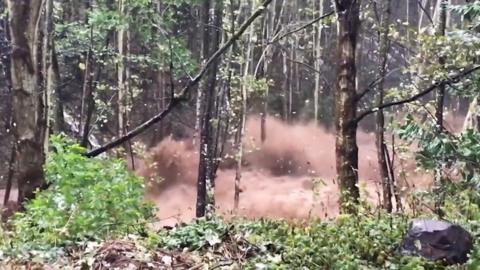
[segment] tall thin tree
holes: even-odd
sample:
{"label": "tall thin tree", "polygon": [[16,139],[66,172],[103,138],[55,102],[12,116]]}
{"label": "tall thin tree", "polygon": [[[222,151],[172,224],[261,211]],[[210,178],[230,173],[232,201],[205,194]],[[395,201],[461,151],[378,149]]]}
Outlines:
{"label": "tall thin tree", "polygon": [[[383,206],[388,212],[392,212],[392,188],[390,176],[388,169],[386,150],[388,152],[385,141],[385,119],[383,110],[379,110],[376,115],[376,141],[378,165],[383,191]],[[379,80],[376,91],[376,106],[380,106],[384,101],[384,78],[387,72],[387,65],[389,49],[389,41],[388,37],[389,33],[391,9],[391,0],[386,0],[381,3],[382,7],[382,12],[381,25],[379,33],[379,50],[378,61],[379,65],[378,76]]]}
{"label": "tall thin tree", "polygon": [[[215,212],[215,165],[216,159],[214,133],[212,121],[215,107],[215,97],[217,82],[217,75],[219,63],[219,59],[217,59],[212,67],[206,73],[205,77],[200,86],[201,95],[200,104],[200,116],[200,136],[199,140],[200,154],[198,173],[197,192],[196,217],[201,217],[205,216],[209,217]],[[204,29],[202,58],[206,61],[220,47],[221,37],[223,5],[223,0],[218,1],[206,0],[202,6],[202,13],[204,17],[204,22],[209,22],[203,25]],[[212,14],[211,9],[215,11]]]}
{"label": "tall thin tree", "polygon": [[[435,116],[436,120],[436,132],[439,134],[443,132],[444,112],[446,88],[444,84],[441,84],[438,88],[436,94],[435,100],[436,106]],[[438,16],[438,19],[435,33],[437,37],[442,38],[446,35],[447,17],[447,10],[448,0],[439,0],[438,8],[437,12]],[[435,169],[435,184],[437,188],[441,187],[444,181],[444,178],[442,170],[443,162],[445,161],[440,161]],[[442,192],[436,203],[435,209],[437,213],[441,215],[441,210],[440,208],[443,203]],[[441,68],[445,68],[445,57],[441,54],[438,59],[438,64],[439,62]]]}
{"label": "tall thin tree", "polygon": [[359,18],[360,12],[360,0],[334,0],[338,20],[337,27],[337,71],[335,101],[336,151],[336,165],[338,181],[341,193],[340,198],[341,212],[351,212],[355,210],[350,203],[356,204],[360,198],[358,183],[358,148],[356,139],[357,127],[356,115],[357,107],[356,82],[356,54],[357,40],[360,22]]}

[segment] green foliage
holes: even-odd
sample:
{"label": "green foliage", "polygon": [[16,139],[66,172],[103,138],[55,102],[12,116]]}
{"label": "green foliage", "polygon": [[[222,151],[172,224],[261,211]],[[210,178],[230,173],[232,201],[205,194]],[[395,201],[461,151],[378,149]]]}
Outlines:
{"label": "green foliage", "polygon": [[[255,221],[235,220],[230,226],[221,219],[217,218],[208,221],[203,219],[194,222],[171,230],[149,235],[147,240],[150,247],[159,247],[194,252],[200,256],[209,256],[210,247],[224,243],[227,234],[246,239],[249,244],[257,250],[256,255],[243,262],[242,269],[411,269],[440,269],[444,268],[433,262],[429,262],[417,257],[401,256],[398,251],[398,247],[405,233],[411,217],[404,215],[391,215],[384,213],[374,213],[362,212],[355,216],[351,215],[341,215],[335,220],[329,221],[313,220],[306,222],[301,222],[276,221],[264,219]],[[471,228],[466,222],[464,214],[457,214],[459,223]],[[468,265],[473,265],[477,262],[473,256]]]}
{"label": "green foliage", "polygon": [[[150,231],[147,237],[132,236],[137,246],[146,253],[143,257],[148,258],[148,250],[143,250],[144,245],[151,251],[158,248],[170,250],[171,254],[180,253],[195,259],[198,263],[212,266],[214,261],[222,261],[222,257],[235,258],[235,254],[228,253],[234,250],[251,255],[234,261],[242,269],[413,269],[459,269],[460,266],[445,267],[418,257],[403,256],[399,254],[398,247],[407,229],[411,216],[368,211],[360,209],[356,215],[340,215],[334,220],[329,221],[313,220],[301,222],[262,219],[254,221],[237,220],[227,223],[222,218],[198,219],[189,224],[184,224],[170,230]],[[475,235],[480,234],[480,197],[473,187],[464,183],[448,185],[444,209],[447,219],[463,226]],[[460,269],[477,269],[480,264],[480,251],[476,245],[467,264]],[[3,240],[3,245],[11,245]],[[254,252],[248,253],[248,248]],[[92,252],[87,248],[85,252]]]}
{"label": "green foliage", "polygon": [[[406,269],[459,269],[459,266],[445,267],[434,262],[430,262],[418,257],[403,256],[398,252],[398,248],[412,217],[408,215],[392,215],[381,212],[369,212],[362,210],[356,215],[341,215],[331,221],[312,220],[303,222],[276,221],[264,219],[254,221],[238,220],[233,221],[230,226],[221,219],[217,218],[210,220],[201,219],[169,231],[162,231],[158,234],[152,234],[149,238],[150,244],[175,250],[186,250],[199,252],[200,256],[207,256],[209,248],[224,241],[224,235],[228,234],[243,237],[253,246],[261,251],[244,263],[241,269]],[[446,218],[465,227],[475,235],[480,234],[480,218],[479,195],[469,185],[450,185],[444,211],[448,214]],[[476,246],[470,259],[463,269],[475,269],[480,263],[480,251]]]}
{"label": "green foliage", "polygon": [[[197,66],[183,40],[170,32],[179,18],[175,18],[176,10],[179,6],[192,1],[172,1],[171,6],[160,12],[157,8],[157,3],[151,0],[125,1],[125,14],[121,14],[117,7],[106,1],[99,1],[96,7],[86,13],[87,23],[76,21],[70,22],[59,18],[56,23],[56,41],[57,51],[60,56],[77,57],[84,62],[86,54],[91,48],[95,62],[102,65],[106,68],[117,65],[123,56],[119,55],[112,39],[113,33],[122,30],[128,30],[135,45],[142,50],[132,50],[125,60],[131,68],[140,74],[154,70],[170,70],[170,61],[173,65],[173,72],[178,76],[185,76],[185,73],[191,73]],[[142,85],[143,81],[133,81],[134,85]],[[71,63],[67,61],[66,65]]]}
{"label": "green foliage", "polygon": [[[315,221],[304,224],[291,224],[287,222],[281,222],[264,221],[248,224],[245,229],[251,234],[250,238],[255,242],[268,242],[278,247],[282,260],[278,262],[271,261],[267,262],[274,265],[280,269],[356,269],[378,267],[387,267],[394,263],[402,263],[395,258],[395,249],[401,239],[407,224],[406,220],[400,216],[374,215],[363,213],[357,216],[343,215],[339,216],[336,221],[330,223]],[[261,263],[268,263],[260,259]]]}
{"label": "green foliage", "polygon": [[479,4],[477,0],[473,3],[469,3],[461,5],[456,5],[451,8],[454,11],[462,15],[463,15],[466,20],[471,22],[471,26],[474,28],[480,26],[480,19],[479,21],[480,15],[480,2]]}
{"label": "green foliage", "polygon": [[143,202],[143,180],[129,172],[124,161],[109,159],[89,159],[82,155],[86,151],[78,145],[71,144],[61,137],[54,136],[51,140],[51,149],[46,167],[46,177],[50,187],[46,190],[37,193],[36,198],[28,203],[25,212],[16,214],[11,221],[12,233],[10,252],[23,252],[31,249],[48,250],[54,247],[71,246],[88,239],[101,239],[112,236],[136,232],[143,230],[145,225],[153,217],[153,207]]}
{"label": "green foliage", "polygon": [[417,143],[419,148],[416,155],[418,165],[427,170],[434,170],[439,164],[457,168],[462,174],[462,179],[467,180],[478,179],[480,172],[476,169],[480,163],[480,133],[473,130],[469,129],[459,135],[455,135],[447,133],[438,134],[433,126],[429,126],[416,121],[412,115],[408,115],[405,122],[397,131],[400,137],[410,143]]}
{"label": "green foliage", "polygon": [[188,225],[177,227],[167,232],[161,232],[161,237],[153,237],[151,240],[159,246],[174,249],[181,249],[186,248],[190,250],[194,250],[209,246],[213,246],[221,242],[221,237],[228,231],[229,227],[224,221],[224,220],[218,217],[214,217],[213,219],[198,219]]}

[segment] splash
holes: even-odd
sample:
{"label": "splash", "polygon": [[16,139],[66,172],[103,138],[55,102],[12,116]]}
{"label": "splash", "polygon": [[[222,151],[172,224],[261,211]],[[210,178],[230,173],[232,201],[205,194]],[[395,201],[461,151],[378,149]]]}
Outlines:
{"label": "splash", "polygon": [[[338,214],[338,189],[335,180],[335,136],[325,129],[312,123],[303,123],[287,124],[273,117],[267,118],[267,140],[262,144],[260,140],[260,119],[250,116],[246,128],[244,165],[241,182],[240,208],[237,214],[249,218],[267,217],[272,218],[302,219],[312,217],[328,218]],[[169,224],[187,221],[194,217],[196,194],[196,181],[198,166],[198,153],[190,141],[177,141],[167,138],[149,151],[148,158],[139,166],[138,173],[147,179],[146,198],[156,204],[159,210],[158,216],[163,224]],[[359,157],[359,176],[364,194],[374,204],[379,201],[380,188],[378,175],[374,135],[358,131]],[[227,216],[231,215],[233,206],[235,169],[227,164],[218,169],[216,184],[216,200],[219,212]]]}

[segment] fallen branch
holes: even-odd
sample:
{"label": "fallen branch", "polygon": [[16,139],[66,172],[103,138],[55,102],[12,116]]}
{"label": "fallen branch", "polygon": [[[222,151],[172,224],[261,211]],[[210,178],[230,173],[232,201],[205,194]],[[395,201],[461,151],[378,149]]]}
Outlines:
{"label": "fallen branch", "polygon": [[428,94],[440,86],[453,83],[457,83],[461,79],[478,70],[480,70],[480,64],[467,69],[465,69],[461,72],[444,80],[435,83],[430,86],[424,90],[408,98],[401,100],[383,104],[379,106],[370,109],[360,114],[356,119],[356,123],[360,122],[363,118],[380,110],[390,107],[412,102]]}
{"label": "fallen branch", "polygon": [[109,150],[121,145],[125,142],[132,139],[145,131],[153,125],[161,121],[180,103],[186,100],[188,94],[193,87],[199,83],[202,78],[215,61],[223,55],[232,45],[237,40],[238,40],[247,29],[255,20],[258,17],[264,12],[266,8],[273,0],[265,0],[257,10],[244,22],[236,33],[218,50],[211,56],[197,75],[192,79],[188,83],[181,91],[172,98],[166,108],[161,112],[145,122],[125,135],[85,154],[88,157],[95,157]]}

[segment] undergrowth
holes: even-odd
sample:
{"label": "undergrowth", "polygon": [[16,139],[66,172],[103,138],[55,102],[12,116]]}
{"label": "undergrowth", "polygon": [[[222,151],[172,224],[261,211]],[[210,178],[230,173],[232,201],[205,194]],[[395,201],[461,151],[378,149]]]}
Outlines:
{"label": "undergrowth", "polygon": [[40,256],[55,256],[57,252],[63,252],[63,248],[79,244],[85,241],[98,240],[140,231],[145,229],[145,224],[149,222],[153,216],[153,207],[143,202],[143,180],[129,172],[124,161],[113,159],[90,159],[84,156],[85,149],[76,144],[72,144],[62,137],[52,137],[50,144],[51,148],[45,170],[48,189],[37,193],[35,198],[25,206],[26,210],[14,215],[8,223],[9,231],[5,231],[0,244],[3,256],[15,256],[26,257],[31,256],[32,251]]}
{"label": "undergrowth", "polygon": [[[202,219],[167,230],[154,231],[148,226],[153,220],[154,208],[143,202],[143,180],[128,172],[125,162],[114,159],[88,159],[82,155],[85,150],[77,145],[73,145],[61,137],[53,137],[51,143],[51,151],[45,171],[50,188],[38,193],[35,199],[27,204],[25,212],[16,214],[0,231],[0,259],[4,261],[33,261],[55,265],[57,261],[74,261],[75,257],[65,260],[74,253],[92,259],[89,266],[93,265],[97,252],[104,250],[100,247],[112,239],[126,239],[138,248],[135,254],[161,251],[163,257],[146,255],[141,258],[145,261],[157,259],[156,265],[172,263],[166,254],[183,254],[192,265],[203,264],[206,269],[222,265],[243,269],[441,269],[445,267],[416,257],[404,257],[399,254],[398,247],[411,219],[420,215],[430,217],[434,216],[427,211],[415,211],[415,216],[409,213],[388,214],[361,204],[356,215],[341,215],[330,221],[312,220],[300,222],[262,219],[253,221],[240,219],[226,221],[219,217],[208,220]],[[445,190],[445,204],[443,208],[447,220],[460,224],[475,235],[480,235],[480,197],[475,185],[463,182],[449,185]],[[452,269],[480,269],[480,251],[477,244],[467,265],[450,267]],[[421,198],[426,204],[429,198]],[[92,250],[92,245],[99,248]]]}

